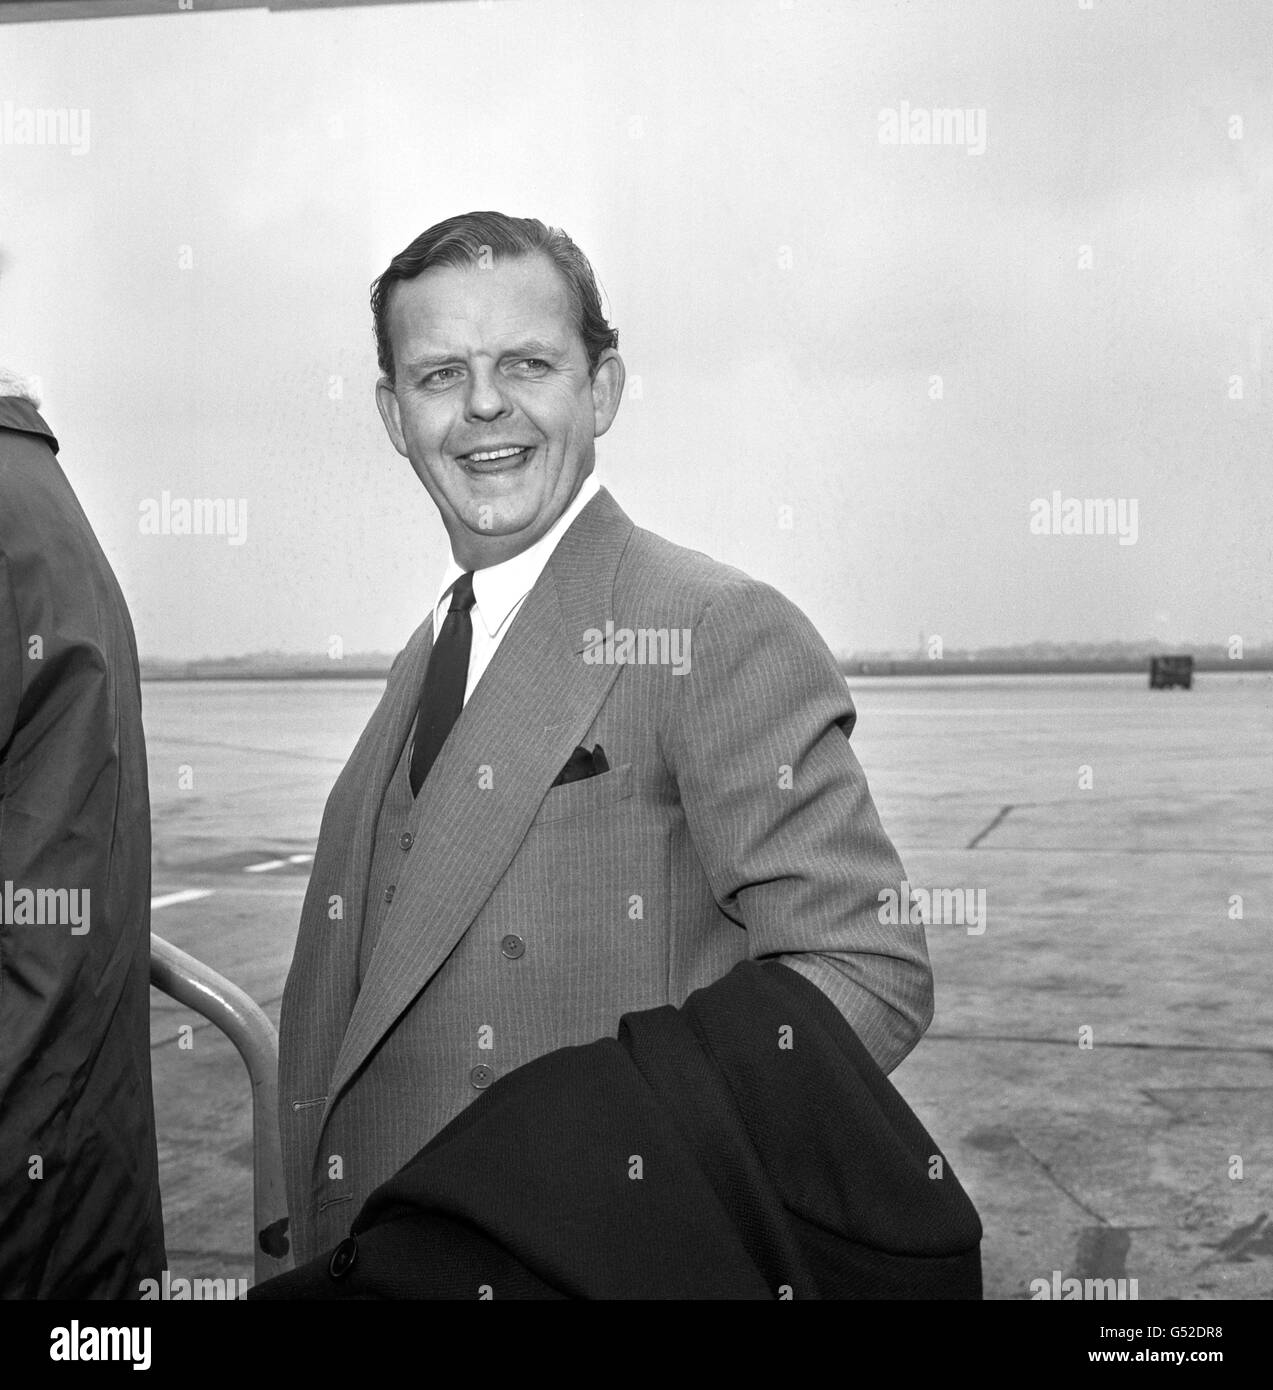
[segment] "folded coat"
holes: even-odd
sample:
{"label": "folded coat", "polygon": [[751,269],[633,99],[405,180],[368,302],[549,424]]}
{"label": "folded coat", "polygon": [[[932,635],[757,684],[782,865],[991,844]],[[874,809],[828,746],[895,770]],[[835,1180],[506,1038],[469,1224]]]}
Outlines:
{"label": "folded coat", "polygon": [[550,1052],[500,1079],[367,1199],[346,1240],[326,1255],[250,1291],[249,1298],[582,1299],[844,1299],[980,1298],[980,1221],[971,1202],[934,1142],[831,1002],[803,976],[776,962],[744,961],[684,1003],[624,1015],[616,1038]]}

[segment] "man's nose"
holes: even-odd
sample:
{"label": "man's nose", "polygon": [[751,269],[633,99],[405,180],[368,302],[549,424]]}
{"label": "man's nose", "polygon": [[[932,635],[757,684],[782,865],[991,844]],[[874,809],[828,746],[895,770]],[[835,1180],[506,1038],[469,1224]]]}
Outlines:
{"label": "man's nose", "polygon": [[488,420],[496,418],[509,411],[509,403],[501,387],[501,383],[495,370],[479,370],[471,373],[466,401],[466,413],[470,418]]}

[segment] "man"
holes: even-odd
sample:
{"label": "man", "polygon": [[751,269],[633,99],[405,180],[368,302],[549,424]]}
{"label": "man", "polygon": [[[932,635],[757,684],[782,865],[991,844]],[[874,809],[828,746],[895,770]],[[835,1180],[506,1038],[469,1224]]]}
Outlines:
{"label": "man", "polygon": [[587,261],[567,236],[536,221],[476,212],[431,227],[395,258],[373,288],[383,423],[438,507],[453,550],[433,611],[392,667],[384,697],[330,795],[281,1014],[280,1113],[295,1254],[302,1262],[337,1244],[367,1196],[494,1081],[544,1053],[611,1035],[625,1012],[677,1004],[749,957],[779,959],[829,996],[885,1071],[907,1054],[931,1019],[931,983],[922,928],[880,925],[878,892],[904,879],[848,740],[856,713],[831,654],[802,613],[768,586],[635,527],[593,476],[595,445],[617,414],[625,373]]}
{"label": "man", "polygon": [[158,1278],[165,1265],[150,1065],[149,996],[150,820],[137,653],[129,614],[114,575],[56,458],[57,442],[36,408],[36,395],[15,376],[0,371],[0,1239],[0,1298],[139,1298],[142,1279]]}

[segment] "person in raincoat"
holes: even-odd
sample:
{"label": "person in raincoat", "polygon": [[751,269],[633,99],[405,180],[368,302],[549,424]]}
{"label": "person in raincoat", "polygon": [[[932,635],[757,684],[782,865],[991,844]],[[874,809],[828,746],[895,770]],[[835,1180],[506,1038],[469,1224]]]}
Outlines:
{"label": "person in raincoat", "polygon": [[150,1060],[149,1015],[150,818],[137,651],[129,613],[114,574],[56,458],[57,441],[37,410],[36,394],[10,373],[0,371],[0,1298],[139,1298],[142,1279],[160,1277],[165,1264]]}

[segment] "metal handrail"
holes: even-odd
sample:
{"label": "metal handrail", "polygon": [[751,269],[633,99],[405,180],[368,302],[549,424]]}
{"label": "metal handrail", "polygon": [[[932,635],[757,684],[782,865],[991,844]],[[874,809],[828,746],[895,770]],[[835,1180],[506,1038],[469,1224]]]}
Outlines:
{"label": "metal handrail", "polygon": [[230,1038],[245,1063],[252,1086],[253,1118],[253,1174],[254,1268],[256,1283],[293,1268],[287,1234],[287,1212],[278,1121],[278,1042],[276,1030],[264,1012],[246,992],[207,965],[152,932],[150,984],[208,1019]]}

